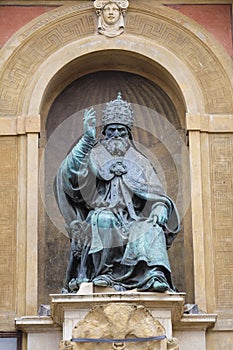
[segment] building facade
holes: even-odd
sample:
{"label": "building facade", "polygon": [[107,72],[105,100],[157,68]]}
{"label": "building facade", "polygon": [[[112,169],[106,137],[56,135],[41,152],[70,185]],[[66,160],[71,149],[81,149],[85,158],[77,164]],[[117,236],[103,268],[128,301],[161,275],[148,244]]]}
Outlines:
{"label": "building facade", "polygon": [[[0,348],[3,342],[26,349],[27,336],[19,332],[15,322],[15,318],[37,315],[41,304],[50,304],[49,293],[59,293],[64,275],[68,257],[69,242],[63,231],[61,219],[55,207],[52,191],[52,182],[58,162],[62,159],[80,134],[82,126],[82,111],[91,106],[98,106],[116,97],[116,93],[121,90],[124,98],[135,105],[138,117],[134,137],[141,144],[159,161],[159,166],[169,194],[179,202],[183,230],[169,253],[175,282],[179,290],[186,293],[185,303],[198,306],[199,313],[217,315],[217,321],[205,330],[206,350],[231,349],[233,341],[233,279],[232,275],[233,237],[233,121],[232,18],[232,1],[158,1],[130,0],[125,17],[125,27],[122,34],[109,38],[98,32],[97,17],[92,1],[4,1],[0,3],[1,52],[0,69],[0,170],[1,174],[0,229],[1,244],[0,261]],[[178,142],[183,146],[176,149]]]}

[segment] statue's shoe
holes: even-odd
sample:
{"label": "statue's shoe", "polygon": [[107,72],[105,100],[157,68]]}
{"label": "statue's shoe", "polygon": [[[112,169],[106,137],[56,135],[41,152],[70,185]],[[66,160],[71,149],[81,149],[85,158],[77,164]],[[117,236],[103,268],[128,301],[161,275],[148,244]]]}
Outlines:
{"label": "statue's shoe", "polygon": [[157,281],[156,280],[153,284],[152,291],[159,292],[164,292],[169,289],[168,285],[165,283]]}
{"label": "statue's shoe", "polygon": [[108,281],[103,278],[97,278],[93,280],[93,284],[96,286],[105,287],[109,287],[109,285]]}
{"label": "statue's shoe", "polygon": [[114,286],[114,290],[118,291],[116,292],[126,291],[126,288],[122,286],[119,284],[114,284],[113,288]]}

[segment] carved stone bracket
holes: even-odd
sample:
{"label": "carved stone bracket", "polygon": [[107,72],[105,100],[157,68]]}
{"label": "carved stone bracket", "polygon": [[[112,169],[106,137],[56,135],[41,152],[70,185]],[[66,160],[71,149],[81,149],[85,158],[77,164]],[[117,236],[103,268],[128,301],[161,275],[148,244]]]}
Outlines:
{"label": "carved stone bracket", "polygon": [[98,305],[92,308],[84,318],[84,319],[78,322],[73,329],[71,341],[62,341],[60,344],[60,350],[90,350],[94,348],[104,350],[116,349],[119,350],[127,349],[154,350],[178,350],[179,348],[177,339],[167,339],[165,329],[159,321],[155,319],[149,311],[143,305],[139,305],[128,303],[111,303],[106,305]]}

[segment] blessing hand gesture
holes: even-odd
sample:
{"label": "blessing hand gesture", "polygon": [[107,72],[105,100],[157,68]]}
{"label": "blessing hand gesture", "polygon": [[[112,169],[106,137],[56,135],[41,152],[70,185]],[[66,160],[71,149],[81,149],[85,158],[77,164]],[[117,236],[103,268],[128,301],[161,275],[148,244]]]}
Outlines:
{"label": "blessing hand gesture", "polygon": [[89,137],[95,139],[96,137],[96,115],[95,117],[96,112],[95,112],[94,108],[90,108],[92,109],[85,109],[83,121],[84,121],[84,134]]}

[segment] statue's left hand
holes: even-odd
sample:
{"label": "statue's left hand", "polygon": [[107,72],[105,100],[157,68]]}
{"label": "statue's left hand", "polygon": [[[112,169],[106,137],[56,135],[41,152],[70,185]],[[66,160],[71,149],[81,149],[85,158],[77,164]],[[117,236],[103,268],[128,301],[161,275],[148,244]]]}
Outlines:
{"label": "statue's left hand", "polygon": [[153,221],[153,225],[155,225],[157,224],[162,226],[165,225],[168,220],[168,216],[167,209],[165,206],[157,206],[153,212],[154,219]]}

